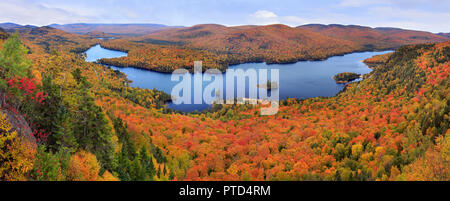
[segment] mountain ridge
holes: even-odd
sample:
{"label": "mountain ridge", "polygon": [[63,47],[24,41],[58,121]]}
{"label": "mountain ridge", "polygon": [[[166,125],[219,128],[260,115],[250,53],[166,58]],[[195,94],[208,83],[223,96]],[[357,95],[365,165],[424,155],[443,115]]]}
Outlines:
{"label": "mountain ridge", "polygon": [[435,42],[443,42],[449,40],[449,39],[430,32],[411,30],[389,27],[379,27],[373,28],[365,26],[353,25],[337,25],[333,24],[329,25],[313,24],[299,26],[296,28],[309,30],[318,33],[331,37],[351,41],[365,49],[369,50],[373,49],[377,50],[382,49],[394,49],[400,46],[408,44],[413,44]]}
{"label": "mountain ridge", "polygon": [[162,29],[172,28],[174,27],[161,24],[141,23],[128,23],[120,24],[110,23],[112,24],[104,23],[76,23],[74,24],[52,24],[47,26],[55,28],[72,33],[83,34],[87,34],[91,32],[103,32],[107,34],[120,35],[131,35],[133,36],[144,35],[152,33]]}
{"label": "mountain ridge", "polygon": [[189,27],[162,30],[143,36],[126,38],[118,40],[110,40],[101,43],[102,47],[129,52],[128,57],[99,60],[102,64],[126,67],[135,67],[164,72],[171,72],[178,68],[192,69],[192,63],[196,60],[202,60],[205,68],[217,68],[223,70],[230,65],[255,62],[265,62],[269,64],[293,63],[303,60],[321,60],[334,56],[355,52],[389,50],[395,49],[403,45],[421,43],[442,42],[450,39],[427,32],[414,31],[391,28],[373,28],[354,25],[310,25],[302,27],[292,27],[281,24],[276,24],[260,26],[233,26],[229,27],[217,24],[202,24]]}

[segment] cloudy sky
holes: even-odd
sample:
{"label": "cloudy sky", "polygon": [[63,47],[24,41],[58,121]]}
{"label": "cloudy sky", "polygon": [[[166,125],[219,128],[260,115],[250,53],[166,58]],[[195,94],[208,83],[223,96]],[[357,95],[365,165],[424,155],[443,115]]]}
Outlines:
{"label": "cloudy sky", "polygon": [[189,26],[197,24],[214,23],[232,26],[233,25],[254,24],[261,25],[279,23],[295,26],[312,23],[333,24],[354,24],[375,27],[395,27],[436,32],[450,32],[450,0],[444,0],[184,0],[63,0],[0,0],[0,22],[12,22],[21,24],[44,25],[55,23],[63,24],[70,23],[154,23],[160,24]]}

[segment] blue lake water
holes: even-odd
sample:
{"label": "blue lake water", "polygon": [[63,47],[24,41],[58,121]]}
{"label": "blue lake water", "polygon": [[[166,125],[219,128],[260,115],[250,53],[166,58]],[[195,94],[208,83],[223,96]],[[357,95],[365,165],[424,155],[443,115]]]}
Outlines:
{"label": "blue lake water", "polygon": [[[338,73],[347,72],[353,72],[361,74],[369,73],[371,69],[361,61],[372,56],[387,53],[392,51],[384,51],[382,52],[369,52],[353,53],[342,56],[335,56],[323,61],[302,61],[292,64],[277,64],[253,63],[241,64],[229,67],[234,70],[239,69],[245,70],[254,69],[258,72],[259,69],[267,69],[269,80],[271,69],[279,69],[279,88],[269,91],[269,97],[271,93],[278,92],[280,99],[293,98],[329,97],[335,95],[345,87],[345,84],[337,84],[332,77]],[[130,67],[124,68],[111,66],[111,68],[125,73],[132,82],[131,86],[151,89],[155,88],[170,94],[173,87],[179,83],[171,81],[171,74],[163,73]],[[97,45],[86,51],[87,57],[86,61],[91,62],[95,61],[101,58],[113,58],[126,56],[127,54],[123,52],[105,49]],[[168,108],[189,112],[196,110],[200,111],[211,107],[207,104],[183,104],[177,105],[173,103],[167,103]],[[246,91],[245,96],[248,97],[248,80],[246,80]],[[202,82],[203,89],[211,82]],[[226,73],[224,73],[224,87],[225,85],[225,79]],[[191,89],[192,93],[195,90]]]}
{"label": "blue lake water", "polygon": [[99,45],[97,45],[92,47],[85,52],[87,57],[86,60],[88,62],[94,62],[102,58],[111,58],[122,57],[127,56],[127,53],[119,51],[110,50],[103,48]]}

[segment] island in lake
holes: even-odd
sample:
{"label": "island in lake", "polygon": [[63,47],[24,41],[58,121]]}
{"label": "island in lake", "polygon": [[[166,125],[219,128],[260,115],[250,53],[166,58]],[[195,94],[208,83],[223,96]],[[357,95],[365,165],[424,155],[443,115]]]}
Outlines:
{"label": "island in lake", "polygon": [[277,82],[266,81],[268,82],[265,84],[258,84],[257,87],[259,88],[263,88],[267,90],[276,89],[280,88],[279,87]]}
{"label": "island in lake", "polygon": [[351,72],[342,72],[344,73],[339,73],[332,78],[338,83],[342,84],[350,82],[361,77],[361,74],[359,74]]}

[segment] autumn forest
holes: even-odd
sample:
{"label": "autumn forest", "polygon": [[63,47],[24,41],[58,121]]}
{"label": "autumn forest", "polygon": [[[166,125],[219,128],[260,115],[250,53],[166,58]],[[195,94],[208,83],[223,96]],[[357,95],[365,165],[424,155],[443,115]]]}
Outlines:
{"label": "autumn forest", "polygon": [[[214,24],[204,24],[187,27],[91,25],[16,26],[0,23],[0,127],[0,181],[228,181],[317,181],[450,181],[450,86],[450,41],[446,36],[423,31],[392,28],[375,28],[352,25],[328,25],[312,24],[295,27],[279,24],[260,26],[226,26]],[[333,56],[357,52],[391,50],[394,52],[367,58],[363,61],[372,71],[363,75],[347,72],[334,76],[335,80],[346,87],[334,97],[292,98],[280,100],[279,112],[270,116],[261,115],[260,109],[263,105],[240,104],[214,105],[210,109],[198,112],[181,112],[166,108],[172,97],[167,92],[130,86],[131,80],[127,75],[108,66],[129,67],[166,73],[182,68],[193,70],[194,61],[203,61],[203,70],[214,69],[225,70],[236,64],[263,62],[270,64],[288,64],[300,61],[321,61]],[[86,62],[85,51],[98,44],[103,48],[127,52],[128,56],[101,59],[96,62]]]}

